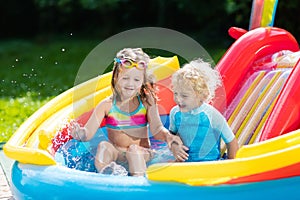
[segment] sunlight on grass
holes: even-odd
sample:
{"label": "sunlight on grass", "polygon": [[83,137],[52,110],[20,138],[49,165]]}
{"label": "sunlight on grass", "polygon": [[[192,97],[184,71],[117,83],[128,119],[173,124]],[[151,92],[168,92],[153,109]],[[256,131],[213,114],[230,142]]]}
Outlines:
{"label": "sunlight on grass", "polygon": [[0,143],[3,142],[7,141],[9,138],[25,120],[39,108],[48,101],[50,100],[50,97],[47,98],[43,100],[40,99],[38,100],[31,97],[30,93],[28,93],[28,96],[23,97],[13,98],[1,97],[0,100],[0,123]]}

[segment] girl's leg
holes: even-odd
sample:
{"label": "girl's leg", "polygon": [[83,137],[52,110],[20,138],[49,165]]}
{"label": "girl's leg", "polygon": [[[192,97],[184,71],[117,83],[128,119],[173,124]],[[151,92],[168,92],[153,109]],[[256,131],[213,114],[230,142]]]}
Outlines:
{"label": "girl's leg", "polygon": [[97,151],[95,159],[95,166],[98,172],[100,172],[102,169],[113,161],[116,161],[118,157],[118,150],[110,143],[106,141],[103,141],[98,144]]}
{"label": "girl's leg", "polygon": [[132,176],[142,176],[145,174],[146,168],[146,162],[150,160],[151,156],[150,153],[151,152],[146,149],[137,145],[130,145],[126,154],[126,159],[127,157],[129,167],[129,171]]}

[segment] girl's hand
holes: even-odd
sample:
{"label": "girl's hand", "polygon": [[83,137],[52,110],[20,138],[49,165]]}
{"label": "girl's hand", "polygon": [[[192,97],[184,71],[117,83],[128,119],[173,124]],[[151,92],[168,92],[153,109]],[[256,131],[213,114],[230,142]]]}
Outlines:
{"label": "girl's hand", "polygon": [[85,127],[81,127],[79,123],[75,121],[71,121],[70,124],[69,131],[71,132],[69,132],[72,137],[77,140],[85,140],[86,136],[86,131]]}

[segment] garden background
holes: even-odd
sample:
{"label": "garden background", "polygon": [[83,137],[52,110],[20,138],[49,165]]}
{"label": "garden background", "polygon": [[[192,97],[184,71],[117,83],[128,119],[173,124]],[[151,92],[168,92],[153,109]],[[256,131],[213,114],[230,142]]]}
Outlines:
{"label": "garden background", "polygon": [[[231,0],[216,0],[212,1],[192,0],[150,0],[146,1],[138,0],[9,0],[11,1],[1,0],[0,15],[0,133],[0,148],[27,118],[40,107],[54,97],[73,86],[77,72],[82,62],[91,50],[104,40],[123,31],[135,28],[146,27],[161,27],[178,31],[194,39],[206,49],[216,64],[234,40],[228,36],[227,30],[232,26],[248,29],[252,4],[252,0],[237,1]],[[300,2],[296,0],[279,0],[277,8],[274,26],[285,29],[292,33],[296,39],[300,42],[300,18],[296,15],[300,8]]]}

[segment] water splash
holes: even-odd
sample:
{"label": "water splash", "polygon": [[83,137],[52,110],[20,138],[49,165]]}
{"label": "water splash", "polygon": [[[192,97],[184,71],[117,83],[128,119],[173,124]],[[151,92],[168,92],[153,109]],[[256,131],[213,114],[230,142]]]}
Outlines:
{"label": "water splash", "polygon": [[[72,139],[62,145],[57,151],[55,155],[55,160],[64,166],[75,169],[83,171],[96,172],[96,167],[95,169],[94,163],[97,147],[100,141],[107,140],[107,134],[104,129],[99,129],[94,138],[87,142],[82,142]],[[166,143],[161,141],[150,138],[152,148],[155,152],[154,157],[147,165],[148,165],[160,162],[170,162],[175,160],[171,152],[168,148]],[[118,166],[120,164],[128,171],[128,162],[117,162]]]}

